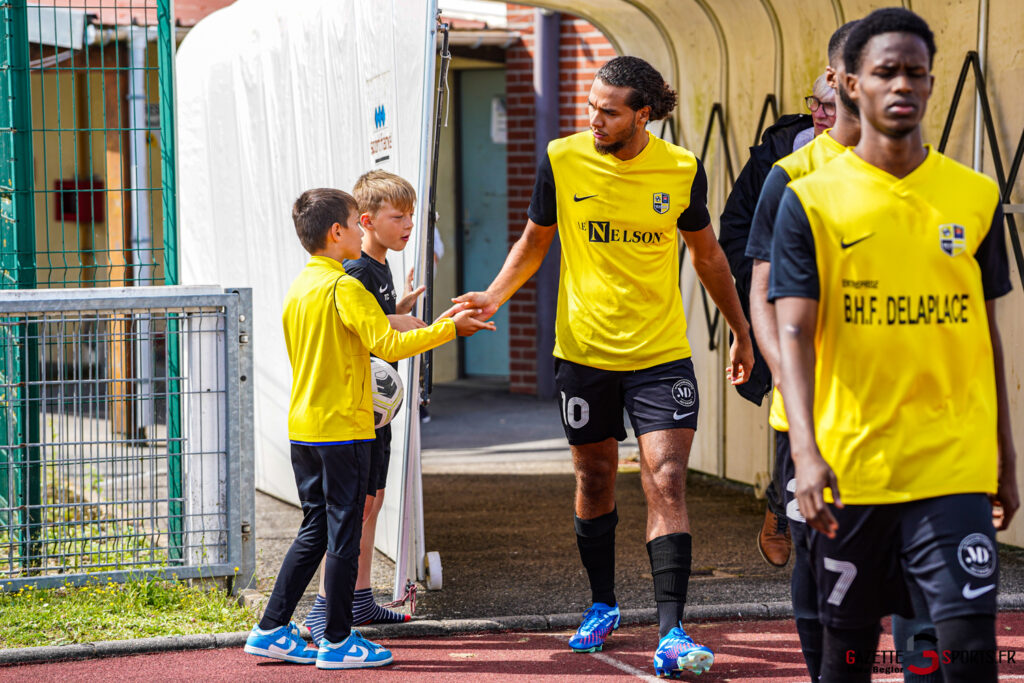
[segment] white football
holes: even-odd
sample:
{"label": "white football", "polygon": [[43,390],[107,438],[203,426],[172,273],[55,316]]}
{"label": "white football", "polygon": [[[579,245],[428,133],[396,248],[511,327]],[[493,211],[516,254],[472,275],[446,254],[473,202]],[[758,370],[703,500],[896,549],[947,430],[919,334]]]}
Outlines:
{"label": "white football", "polygon": [[379,428],[390,423],[400,409],[404,396],[404,389],[402,381],[396,369],[387,362],[375,357],[371,357],[371,370],[373,385],[373,406],[375,422],[375,428]]}

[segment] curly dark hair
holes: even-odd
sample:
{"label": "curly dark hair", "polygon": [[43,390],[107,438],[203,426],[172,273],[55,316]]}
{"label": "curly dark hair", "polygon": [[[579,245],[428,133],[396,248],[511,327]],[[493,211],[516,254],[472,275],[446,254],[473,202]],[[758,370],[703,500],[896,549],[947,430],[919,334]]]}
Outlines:
{"label": "curly dark hair", "polygon": [[929,55],[929,67],[931,67],[936,50],[933,34],[925,20],[913,12],[902,8],[885,8],[876,10],[857,22],[850,32],[843,50],[844,63],[848,73],[856,73],[861,65],[865,46],[873,37],[886,33],[908,33],[920,37],[926,45]]}
{"label": "curly dark hair", "polygon": [[651,108],[650,120],[655,121],[663,119],[670,114],[675,107],[678,99],[677,93],[665,82],[662,76],[656,69],[643,59],[631,56],[620,56],[611,60],[601,67],[595,76],[606,84],[615,87],[628,87],[632,91],[627,101],[628,106],[636,111],[647,105]]}

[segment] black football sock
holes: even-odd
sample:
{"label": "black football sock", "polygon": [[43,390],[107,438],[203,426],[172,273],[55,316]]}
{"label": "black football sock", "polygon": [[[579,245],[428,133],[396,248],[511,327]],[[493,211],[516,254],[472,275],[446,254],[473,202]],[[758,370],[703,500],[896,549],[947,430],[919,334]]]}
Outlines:
{"label": "black football sock", "polygon": [[688,533],[674,533],[652,539],[647,546],[654,583],[654,589],[659,621],[659,637],[663,637],[673,628],[677,627],[682,620],[687,595],[692,559],[692,536]]}
{"label": "black football sock", "polygon": [[574,521],[580,557],[589,577],[593,602],[599,602],[614,606],[616,602],[614,590],[615,556],[615,528],[618,520],[617,512],[614,508],[613,511],[593,519],[584,520],[574,516]]}
{"label": "black football sock", "polygon": [[950,656],[945,657],[941,664],[941,670],[945,681],[955,683],[967,682],[976,683],[995,683],[998,676],[997,658],[993,656],[997,648],[994,617],[990,615],[973,615],[947,619],[935,623],[939,650],[944,653],[948,651]]}

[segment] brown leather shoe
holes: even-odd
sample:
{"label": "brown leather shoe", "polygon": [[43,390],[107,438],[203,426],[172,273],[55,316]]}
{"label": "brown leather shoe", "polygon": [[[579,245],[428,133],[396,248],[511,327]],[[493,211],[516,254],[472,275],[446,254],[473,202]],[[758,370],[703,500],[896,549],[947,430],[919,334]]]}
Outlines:
{"label": "brown leather shoe", "polygon": [[757,546],[762,557],[767,563],[781,568],[787,564],[791,553],[792,543],[787,519],[783,516],[777,515],[770,510],[766,508],[765,518],[757,538]]}

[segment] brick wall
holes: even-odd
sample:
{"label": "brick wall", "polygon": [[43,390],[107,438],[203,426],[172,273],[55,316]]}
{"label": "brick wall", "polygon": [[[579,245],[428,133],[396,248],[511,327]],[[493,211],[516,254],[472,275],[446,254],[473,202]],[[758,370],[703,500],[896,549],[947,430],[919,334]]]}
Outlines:
{"label": "brick wall", "polygon": [[[508,247],[520,237],[526,222],[537,162],[534,152],[534,121],[536,117],[533,86],[534,8],[509,4],[507,8],[508,29],[519,33],[522,39],[508,49],[506,59],[506,88],[508,133],[507,164],[508,190]],[[589,127],[585,101],[597,69],[616,54],[610,43],[597,29],[584,20],[562,14],[560,28],[560,70],[559,123],[561,136],[570,134]],[[510,392],[534,394],[537,386],[536,315],[536,287],[531,279],[508,302],[510,345]]]}

